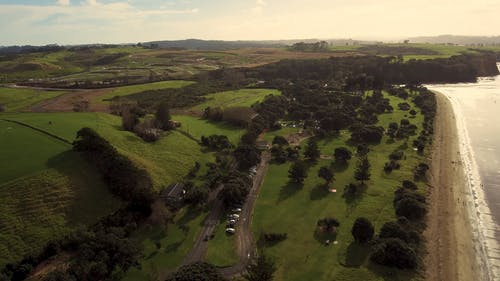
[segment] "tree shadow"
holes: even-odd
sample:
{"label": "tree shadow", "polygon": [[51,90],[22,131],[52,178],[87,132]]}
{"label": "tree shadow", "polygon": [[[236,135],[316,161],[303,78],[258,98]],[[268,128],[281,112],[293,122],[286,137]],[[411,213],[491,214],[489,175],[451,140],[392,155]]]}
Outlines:
{"label": "tree shadow", "polygon": [[326,247],[327,245],[326,241],[330,240],[330,243],[333,243],[333,241],[336,241],[337,233],[337,231],[327,232],[319,230],[321,229],[316,228],[313,235],[314,239],[320,243],[325,245]]}
{"label": "tree shadow", "polygon": [[346,217],[349,217],[351,213],[355,210],[358,205],[362,200],[364,194],[367,188],[366,184],[356,184],[357,187],[355,192],[353,193],[346,192],[346,190],[342,191],[344,192],[342,196],[343,196],[346,204]]}
{"label": "tree shadow", "polygon": [[347,267],[359,267],[364,264],[370,252],[370,245],[367,243],[363,244],[355,243],[357,242],[352,242],[347,248],[346,253],[345,262],[343,265]]}
{"label": "tree shadow", "polygon": [[176,252],[181,245],[182,245],[183,241],[178,242],[172,243],[166,246],[165,249],[165,253],[169,253]]}
{"label": "tree shadow", "polygon": [[324,184],[318,184],[311,190],[310,195],[310,199],[313,200],[319,200],[324,198],[325,197],[330,193],[327,186]]}
{"label": "tree shadow", "polygon": [[340,162],[334,161],[330,165],[334,172],[339,173],[344,171],[348,169],[349,165],[348,161],[344,162]]}
{"label": "tree shadow", "polygon": [[392,281],[409,280],[413,280],[417,276],[417,272],[414,270],[401,270],[393,267],[389,267],[375,264],[369,261],[367,264],[367,268],[375,274],[382,278],[385,281]]}
{"label": "tree shadow", "polygon": [[282,186],[280,191],[278,199],[278,203],[287,199],[291,197],[300,191],[303,187],[303,183],[299,183],[290,181],[284,186]]}

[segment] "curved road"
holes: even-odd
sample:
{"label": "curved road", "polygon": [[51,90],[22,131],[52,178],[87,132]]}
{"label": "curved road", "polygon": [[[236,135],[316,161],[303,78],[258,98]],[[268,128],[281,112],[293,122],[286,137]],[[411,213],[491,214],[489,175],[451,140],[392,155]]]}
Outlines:
{"label": "curved road", "polygon": [[[251,230],[251,225],[253,210],[265,175],[267,171],[269,161],[271,158],[270,152],[266,151],[262,153],[261,161],[257,168],[257,171],[253,180],[253,184],[246,201],[242,209],[240,216],[240,220],[237,226],[236,236],[237,250],[239,258],[238,263],[230,267],[220,268],[220,273],[226,277],[230,277],[242,273],[246,267],[255,255],[255,247]],[[211,235],[219,221],[220,216],[223,212],[223,205],[221,200],[215,199],[212,209],[205,221],[204,226],[197,238],[193,247],[181,264],[184,265],[194,262],[203,260],[207,250],[208,242],[204,240],[207,235]]]}

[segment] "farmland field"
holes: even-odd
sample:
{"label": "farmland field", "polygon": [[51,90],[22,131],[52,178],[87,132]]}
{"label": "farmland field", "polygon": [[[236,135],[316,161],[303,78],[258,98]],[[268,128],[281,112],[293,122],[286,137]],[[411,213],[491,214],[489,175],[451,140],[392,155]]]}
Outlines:
{"label": "farmland field", "polygon": [[40,250],[49,240],[59,238],[79,226],[92,224],[102,217],[117,209],[121,204],[112,197],[94,169],[76,153],[72,151],[70,145],[42,133],[20,125],[4,121],[0,121],[0,189],[0,265],[17,260],[25,254]]}
{"label": "farmland field", "polygon": [[0,87],[0,105],[5,105],[5,111],[9,112],[14,111],[18,111],[28,107],[37,103],[44,100],[53,98],[58,96],[64,94],[64,92],[58,91],[49,91],[35,90],[31,89],[11,88]]}
{"label": "farmland field", "polygon": [[235,107],[249,107],[254,104],[258,102],[263,100],[267,95],[278,95],[282,94],[277,90],[267,89],[242,89],[240,90],[223,92],[206,95],[207,101],[201,104],[195,106],[193,109],[198,110],[202,110],[208,107],[220,107],[224,108]]}
{"label": "farmland field", "polygon": [[170,88],[179,88],[195,83],[190,81],[176,80],[172,80],[170,81],[166,81],[151,83],[136,85],[119,87],[113,89],[107,93],[98,97],[98,102],[102,102],[107,99],[110,99],[117,96],[121,97],[149,90],[154,90]]}
{"label": "farmland field", "polygon": [[157,142],[151,144],[145,142],[131,132],[121,130],[121,122],[120,118],[112,115],[101,113],[24,113],[22,114],[4,114],[3,118],[19,121],[47,131],[63,138],[71,142],[74,140],[77,131],[83,127],[89,127],[94,129],[104,137],[120,151],[131,158],[135,163],[149,172],[153,179],[154,183],[156,189],[162,189],[167,185],[181,180],[188,172],[192,167],[195,161],[199,161],[203,165],[214,158],[211,154],[202,153],[200,146],[193,140],[180,133],[175,131],[168,133],[168,136],[162,138]]}

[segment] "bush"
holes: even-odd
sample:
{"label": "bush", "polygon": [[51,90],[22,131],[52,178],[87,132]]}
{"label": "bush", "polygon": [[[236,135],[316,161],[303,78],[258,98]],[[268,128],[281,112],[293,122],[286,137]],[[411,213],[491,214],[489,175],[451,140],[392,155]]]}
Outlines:
{"label": "bush", "polygon": [[402,240],[403,241],[408,242],[408,233],[402,227],[399,223],[395,222],[386,222],[382,227],[379,234],[379,238],[398,238]]}
{"label": "bush", "polygon": [[413,182],[409,180],[403,180],[402,184],[403,188],[412,190],[416,190],[417,189],[417,185]]}
{"label": "bush", "polygon": [[389,238],[382,241],[375,246],[370,257],[370,260],[375,263],[386,266],[396,267],[402,269],[412,269],[416,268],[417,264],[417,257],[415,251],[404,242],[397,238]]}
{"label": "bush", "polygon": [[427,164],[423,163],[419,163],[417,167],[415,169],[414,174],[414,178],[418,180],[422,180],[425,179],[426,174],[429,169],[429,167]]}
{"label": "bush", "polygon": [[273,145],[285,146],[289,144],[287,140],[282,136],[275,136],[272,142]]}
{"label": "bush", "polygon": [[324,218],[319,220],[318,219],[317,226],[324,232],[334,232],[336,231],[336,227],[340,227],[340,223],[334,218]]}
{"label": "bush", "polygon": [[374,232],[374,228],[372,224],[368,219],[361,217],[357,218],[353,225],[351,232],[353,236],[355,241],[359,243],[364,243],[371,240],[373,238]]}
{"label": "bush", "polygon": [[384,171],[387,173],[389,173],[393,171],[394,170],[398,170],[400,168],[400,164],[396,161],[392,160],[390,162],[386,162],[384,166]]}
{"label": "bush", "polygon": [[404,153],[404,151],[400,150],[396,150],[394,151],[389,155],[389,159],[392,160],[399,160],[403,159]]}
{"label": "bush", "polygon": [[216,267],[210,264],[203,262],[196,262],[191,264],[185,265],[181,267],[174,273],[167,278],[166,281],[190,281],[194,280],[207,281],[223,281],[225,280],[220,274]]}
{"label": "bush", "polygon": [[399,109],[405,111],[406,111],[410,110],[411,106],[408,103],[404,102],[403,103],[399,103],[398,106]]}
{"label": "bush", "polygon": [[345,163],[352,158],[352,152],[348,149],[344,147],[339,147],[334,150],[334,155],[335,161],[341,163]]}
{"label": "bush", "polygon": [[426,213],[427,209],[425,204],[419,201],[414,198],[409,197],[405,197],[397,202],[395,206],[397,216],[404,216],[408,218],[408,219],[417,220],[423,218]]}
{"label": "bush", "polygon": [[262,233],[262,238],[267,242],[279,242],[284,240],[287,239],[287,233]]}

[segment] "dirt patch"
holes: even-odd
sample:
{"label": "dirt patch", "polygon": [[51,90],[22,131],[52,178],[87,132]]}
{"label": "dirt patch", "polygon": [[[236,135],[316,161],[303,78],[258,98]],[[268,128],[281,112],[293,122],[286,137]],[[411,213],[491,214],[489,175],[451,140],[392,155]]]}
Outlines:
{"label": "dirt patch", "polygon": [[51,99],[45,100],[30,107],[27,111],[38,112],[73,112],[76,105],[84,103],[88,103],[88,109],[84,111],[97,112],[109,112],[109,108],[107,104],[95,102],[100,99],[95,97],[103,96],[113,89],[97,89],[95,90],[74,90],[67,93]]}

